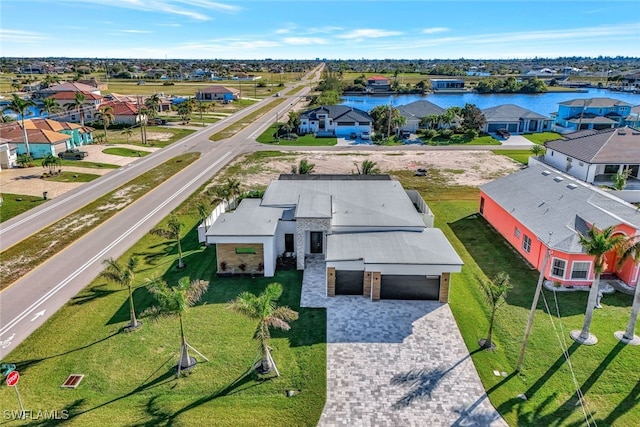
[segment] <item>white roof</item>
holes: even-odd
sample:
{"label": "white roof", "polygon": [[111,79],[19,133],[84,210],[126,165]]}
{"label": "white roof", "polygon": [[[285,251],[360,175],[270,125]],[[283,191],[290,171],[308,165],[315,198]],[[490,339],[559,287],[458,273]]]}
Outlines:
{"label": "white roof", "polygon": [[283,208],[273,208],[260,206],[260,199],[243,199],[235,211],[221,214],[215,222],[209,229],[206,234],[214,236],[271,236],[275,235],[276,228],[283,211]]}

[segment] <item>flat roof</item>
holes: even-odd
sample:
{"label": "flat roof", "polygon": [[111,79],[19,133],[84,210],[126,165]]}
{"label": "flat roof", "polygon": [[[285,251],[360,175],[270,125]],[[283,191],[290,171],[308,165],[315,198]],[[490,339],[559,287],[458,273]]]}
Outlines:
{"label": "flat roof", "polygon": [[219,216],[215,222],[209,229],[206,234],[218,236],[273,236],[284,209],[260,206],[261,199],[245,199],[240,202],[238,207],[234,212],[224,213]]}

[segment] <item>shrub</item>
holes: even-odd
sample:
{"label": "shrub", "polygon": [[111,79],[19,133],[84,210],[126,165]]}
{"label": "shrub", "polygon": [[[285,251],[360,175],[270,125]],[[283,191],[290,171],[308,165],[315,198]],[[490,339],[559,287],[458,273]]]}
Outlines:
{"label": "shrub", "polygon": [[432,139],[436,137],[438,134],[438,132],[434,129],[425,129],[423,133],[424,137],[428,139]]}
{"label": "shrub", "polygon": [[478,131],[474,129],[469,129],[464,133],[465,137],[471,140],[477,138],[479,135]]}
{"label": "shrub", "polygon": [[447,129],[443,129],[439,131],[439,136],[445,139],[450,139],[454,133],[453,130]]}

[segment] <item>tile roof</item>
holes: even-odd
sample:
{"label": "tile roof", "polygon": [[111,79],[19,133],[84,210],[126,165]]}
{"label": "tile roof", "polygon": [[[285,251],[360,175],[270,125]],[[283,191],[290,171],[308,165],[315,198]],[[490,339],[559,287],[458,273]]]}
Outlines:
{"label": "tile roof", "polygon": [[46,89],[47,92],[91,92],[96,91],[96,88],[82,83],[67,82],[61,84],[52,86]]}
{"label": "tile roof", "polygon": [[[27,129],[27,135],[29,143],[54,144],[62,143],[70,139],[70,135],[65,134],[49,130],[37,129]],[[24,143],[24,138],[22,130],[19,126],[15,127],[0,127],[0,136],[15,143]]]}
{"label": "tile roof", "polygon": [[420,100],[407,104],[396,107],[399,111],[401,115],[405,116],[407,118],[421,118],[426,117],[430,115],[440,115],[444,113],[445,109],[439,106],[428,101]]}
{"label": "tile roof", "polygon": [[25,128],[30,129],[39,129],[55,131],[82,129],[82,126],[78,124],[67,122],[62,122],[50,119],[38,118],[40,119],[29,119],[25,120]]}
{"label": "tile roof", "polygon": [[581,133],[565,135],[563,139],[549,141],[545,144],[547,148],[588,163],[613,164],[636,164],[640,163],[640,131],[627,127],[623,127],[587,133]]}
{"label": "tile roof", "polygon": [[[47,98],[52,98],[58,100],[75,100],[75,92],[65,91],[67,92],[58,92],[51,95]],[[94,94],[90,92],[82,92],[85,96],[85,101],[96,100],[100,100],[105,98],[103,96]]]}
{"label": "tile roof", "polygon": [[540,241],[549,242],[551,248],[570,253],[585,253],[579,242],[578,230],[582,221],[602,229],[624,223],[636,229],[640,229],[640,209],[597,188],[544,165],[532,165],[522,170],[480,186],[481,191],[496,202],[507,212],[535,234]]}
{"label": "tile roof", "polygon": [[348,122],[371,123],[373,122],[372,117],[366,112],[362,110],[342,105],[324,105],[326,106],[321,106],[314,109],[305,111],[301,113],[300,118],[306,118],[310,120],[318,120],[318,114],[327,114],[329,118],[333,119],[336,122]]}
{"label": "tile roof", "polygon": [[546,120],[551,120],[550,118],[514,104],[506,104],[493,107],[482,109],[484,115],[487,122],[516,122],[521,119]]}
{"label": "tile roof", "polygon": [[138,116],[138,109],[136,105],[132,103],[128,102],[112,101],[104,103],[99,107],[100,111],[106,107],[112,107],[114,116]]}
{"label": "tile roof", "polygon": [[586,107],[596,107],[627,106],[631,106],[633,105],[616,99],[605,97],[598,97],[596,98],[589,98],[575,99],[564,101],[557,104],[567,106]]}
{"label": "tile roof", "polygon": [[367,81],[373,80],[374,81],[389,81],[390,79],[384,76],[378,75],[374,75],[374,76],[369,77],[368,76]]}

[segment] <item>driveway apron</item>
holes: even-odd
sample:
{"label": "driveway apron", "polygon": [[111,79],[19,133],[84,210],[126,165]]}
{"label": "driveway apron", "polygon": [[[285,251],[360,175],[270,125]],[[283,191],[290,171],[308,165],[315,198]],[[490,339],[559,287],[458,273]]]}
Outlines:
{"label": "driveway apron", "polygon": [[386,300],[374,302],[365,297],[351,296],[326,297],[324,261],[317,259],[308,259],[304,273],[301,305],[307,307],[325,307],[327,311],[327,400],[319,422],[320,426],[502,426],[507,425],[489,401],[448,305],[432,301],[408,301]]}

